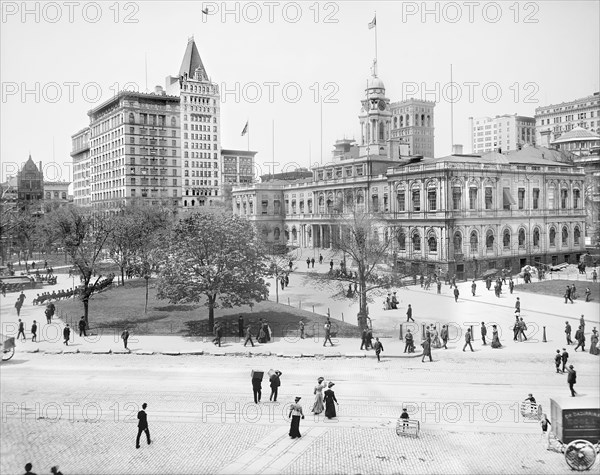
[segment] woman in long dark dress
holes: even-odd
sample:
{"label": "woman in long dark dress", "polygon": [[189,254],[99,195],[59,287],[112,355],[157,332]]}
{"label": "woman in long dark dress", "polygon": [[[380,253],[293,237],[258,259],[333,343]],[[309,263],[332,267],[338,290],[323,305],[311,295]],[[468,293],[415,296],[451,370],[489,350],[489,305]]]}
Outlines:
{"label": "woman in long dark dress", "polygon": [[300,419],[304,419],[302,408],[299,402],[301,398],[296,396],[295,403],[290,406],[289,418],[291,419],[291,423],[290,427],[289,436],[294,439],[296,438],[300,438],[301,436],[299,429]]}
{"label": "woman in long dark dress", "polygon": [[335,404],[338,404],[334,391],[331,389],[335,383],[329,381],[328,388],[324,393],[325,411],[325,416],[329,419],[336,417],[336,411]]}
{"label": "woman in long dark dress", "polygon": [[501,348],[502,346],[500,342],[496,325],[492,325],[492,330],[493,328],[492,335],[492,340],[491,347],[494,348]]}

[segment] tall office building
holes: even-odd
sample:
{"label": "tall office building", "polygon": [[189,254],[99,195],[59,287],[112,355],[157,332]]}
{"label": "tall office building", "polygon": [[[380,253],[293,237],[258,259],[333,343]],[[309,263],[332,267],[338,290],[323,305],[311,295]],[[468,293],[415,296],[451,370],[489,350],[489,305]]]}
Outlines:
{"label": "tall office building", "polygon": [[90,129],[87,127],[71,136],[72,142],[72,147],[71,156],[73,160],[73,203],[78,206],[90,206],[91,202],[90,181],[90,150],[89,141]]}
{"label": "tall office building", "polygon": [[428,157],[434,157],[434,112],[435,102],[411,98],[403,101],[392,103],[390,109],[392,114],[391,133],[391,139],[407,145],[409,155],[420,155]]}
{"label": "tall office building", "polygon": [[535,119],[530,117],[514,115],[503,115],[492,118],[489,117],[469,118],[470,124],[470,141],[472,149],[472,153],[478,154],[493,151],[499,151],[503,153],[518,150],[525,144],[535,145]]}
{"label": "tall office building", "polygon": [[90,182],[91,204],[95,210],[117,211],[129,201],[140,199],[153,205],[179,207],[181,181],[180,176],[180,135],[179,98],[166,95],[159,85],[154,93],[144,93],[124,91],[88,112],[90,119],[89,134],[90,160]]}
{"label": "tall office building", "polygon": [[588,130],[593,133],[599,133],[600,129],[600,91],[594,94],[568,102],[540,107],[536,108],[535,113],[537,143],[545,147],[548,147],[563,134],[570,131],[576,127],[580,127]]}
{"label": "tall office building", "polygon": [[166,80],[166,89],[168,94],[180,97],[180,119],[182,143],[182,181],[183,209],[194,208],[201,206],[211,206],[219,200],[222,193],[222,168],[220,134],[220,98],[218,85],[209,79],[193,38],[189,39],[182,63],[177,77],[169,76]]}

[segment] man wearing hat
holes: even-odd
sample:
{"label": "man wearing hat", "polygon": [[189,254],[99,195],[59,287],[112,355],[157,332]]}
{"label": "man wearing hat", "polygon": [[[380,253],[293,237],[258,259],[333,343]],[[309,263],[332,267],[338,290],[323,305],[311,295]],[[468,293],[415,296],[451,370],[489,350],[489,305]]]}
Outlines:
{"label": "man wearing hat", "polygon": [[270,383],[271,391],[270,400],[273,400],[273,402],[277,402],[278,388],[281,384],[280,380],[280,377],[282,373],[279,371],[275,371],[275,373],[270,379]]}
{"label": "man wearing hat", "polygon": [[565,348],[563,348],[562,351],[563,351],[561,355],[562,363],[562,372],[564,373],[566,369],[566,365],[569,355]]}
{"label": "man wearing hat", "polygon": [[574,369],[573,365],[569,365],[567,383],[568,381],[569,388],[571,392],[571,396],[573,397],[577,394],[574,389],[574,387],[573,387],[576,382],[576,372]]}
{"label": "man wearing hat", "polygon": [[299,430],[300,418],[304,419],[302,407],[299,403],[301,397],[295,397],[295,403],[290,406],[289,418],[291,418],[291,423],[290,427],[289,436],[293,439],[302,437]]}

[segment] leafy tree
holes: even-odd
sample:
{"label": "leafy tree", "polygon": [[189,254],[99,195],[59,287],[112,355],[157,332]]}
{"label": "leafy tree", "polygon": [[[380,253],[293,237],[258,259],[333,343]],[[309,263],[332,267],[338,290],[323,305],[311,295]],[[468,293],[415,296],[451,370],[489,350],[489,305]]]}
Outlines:
{"label": "leafy tree", "polygon": [[[338,298],[351,298],[359,302],[358,324],[362,328],[368,327],[367,322],[368,313],[367,306],[369,299],[375,296],[384,294],[387,289],[402,285],[401,276],[395,273],[382,271],[380,266],[388,260],[391,248],[392,241],[387,230],[388,224],[375,212],[366,212],[361,208],[348,200],[346,204],[339,203],[333,208],[338,214],[332,214],[334,229],[341,229],[341,233],[333,241],[333,249],[343,253],[346,264],[346,269],[335,269],[326,274],[318,273],[311,273],[307,275],[307,279],[316,280],[319,285],[328,285],[333,288],[335,292],[331,297]],[[357,283],[357,292],[352,291]],[[350,263],[357,269],[350,269]],[[379,234],[384,229],[384,235]]]}
{"label": "leafy tree", "polygon": [[[125,207],[120,214],[111,217],[111,233],[107,244],[110,258],[116,263],[120,270],[122,285],[125,285],[125,276],[126,270],[133,272],[139,276],[141,269],[139,264],[140,258],[139,254],[143,253],[147,257],[147,249],[150,244],[155,245],[154,235],[162,232],[169,226],[170,215],[167,210],[137,203],[133,203]],[[150,274],[142,271],[142,277]]]}
{"label": "leafy tree", "polygon": [[47,232],[53,236],[53,240],[63,246],[71,264],[77,267],[82,280],[82,289],[78,295],[83,303],[86,326],[88,326],[89,302],[92,295],[100,288],[99,283],[101,276],[98,267],[102,259],[102,255],[112,231],[110,218],[100,214],[92,214],[77,207],[60,208],[46,215],[44,225]]}
{"label": "leafy tree", "polygon": [[209,328],[214,326],[214,309],[220,306],[229,308],[264,300],[268,297],[268,285],[264,278],[268,273],[261,244],[253,227],[247,220],[229,213],[216,212],[192,213],[174,225],[162,254],[157,296],[161,299],[167,299],[172,303],[181,303],[200,302],[205,297],[209,312]]}

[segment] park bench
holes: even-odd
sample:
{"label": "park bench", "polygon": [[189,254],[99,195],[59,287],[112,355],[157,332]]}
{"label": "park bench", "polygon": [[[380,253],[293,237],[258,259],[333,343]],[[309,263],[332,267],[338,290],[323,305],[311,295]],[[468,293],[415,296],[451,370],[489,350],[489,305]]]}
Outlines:
{"label": "park bench", "polygon": [[420,421],[412,420],[408,420],[399,418],[396,425],[396,434],[399,436],[407,436],[409,435],[418,438],[420,430]]}

